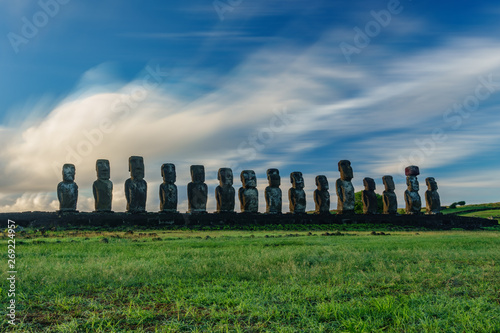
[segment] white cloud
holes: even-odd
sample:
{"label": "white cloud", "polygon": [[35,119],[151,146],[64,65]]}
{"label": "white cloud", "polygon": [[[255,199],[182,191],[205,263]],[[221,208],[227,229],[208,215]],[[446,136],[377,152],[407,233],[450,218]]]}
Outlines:
{"label": "white cloud", "polygon": [[[355,162],[355,187],[361,190],[362,174],[372,177],[400,171],[399,158],[415,147],[413,139],[426,139],[434,126],[446,128],[448,141],[436,148],[435,156],[422,162],[423,169],[447,166],[473,155],[499,139],[494,128],[500,120],[489,108],[482,108],[454,133],[442,124],[442,113],[456,101],[460,102],[475,90],[478,76],[500,72],[499,48],[490,40],[458,39],[443,46],[372,68],[354,64],[348,66],[336,57],[331,57],[338,45],[331,43],[331,33],[316,44],[306,49],[264,49],[250,56],[229,74],[215,90],[194,100],[185,97],[178,85],[189,85],[193,77],[186,78],[186,82],[169,83],[168,78],[159,88],[146,90],[147,98],[137,103],[132,98],[140,99],[145,72],[131,83],[112,82],[105,66],[86,73],[79,89],[59,103],[46,117],[0,129],[0,136],[6,148],[0,152],[4,176],[0,182],[4,194],[10,198],[17,194],[19,201],[0,197],[0,211],[54,210],[56,184],[61,180],[60,169],[65,162],[75,162],[77,171],[76,180],[80,187],[79,209],[83,211],[94,209],[90,189],[95,177],[95,160],[106,157],[111,163],[111,177],[115,186],[113,206],[116,211],[124,211],[123,183],[128,177],[128,156],[144,155],[146,166],[146,179],[149,183],[148,210],[157,211],[161,163],[172,162],[177,165],[180,211],[187,210],[185,187],[189,180],[189,164],[206,164],[207,182],[211,182],[209,210],[216,209],[213,197],[215,171],[221,166],[234,166],[235,188],[239,188],[239,170],[252,168],[262,176],[268,167],[284,168],[282,190],[287,193],[289,186],[286,180],[292,166],[303,166],[308,194],[308,209],[313,209],[314,176],[329,169],[333,208],[335,206],[334,181],[337,177],[336,162],[349,157]],[[296,118],[287,120],[288,124],[272,121],[284,106]],[[320,145],[336,153],[314,157],[306,154]],[[265,206],[263,194],[267,181],[260,178],[261,208]],[[488,113],[490,126],[480,126],[484,111]],[[106,78],[106,87],[95,86],[96,78]],[[132,108],[122,101],[131,99]],[[283,199],[285,206],[288,200],[285,194]]]}

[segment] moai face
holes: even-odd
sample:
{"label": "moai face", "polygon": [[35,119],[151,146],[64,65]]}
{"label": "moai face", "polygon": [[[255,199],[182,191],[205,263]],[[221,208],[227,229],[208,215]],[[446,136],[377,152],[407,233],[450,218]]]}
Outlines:
{"label": "moai face", "polygon": [[110,167],[109,160],[104,159],[100,159],[96,161],[96,164],[97,178],[101,180],[109,180],[110,178]]}
{"label": "moai face", "polygon": [[231,169],[229,168],[220,168],[218,172],[218,179],[221,187],[228,186],[232,186],[233,184],[233,173]]}
{"label": "moai face", "polygon": [[365,187],[365,190],[369,191],[373,191],[377,188],[376,187],[374,179],[367,177],[365,179],[364,177],[363,183]]}
{"label": "moai face", "polygon": [[254,171],[252,170],[243,170],[240,175],[242,184],[244,188],[255,188],[257,184],[256,176]]}
{"label": "moai face", "polygon": [[203,165],[193,165],[190,167],[192,182],[197,183],[204,183],[205,181],[205,170]]}
{"label": "moai face", "polygon": [[432,191],[436,191],[438,189],[437,182],[436,182],[434,177],[429,177],[427,178],[426,179],[426,183],[428,187],[428,189]]}
{"label": "moai face", "polygon": [[385,190],[390,192],[395,190],[395,186],[394,181],[392,176],[383,176],[382,178],[385,188]]}
{"label": "moai face", "polygon": [[142,180],[144,177],[144,164],[143,157],[139,156],[131,156],[129,159],[129,169],[131,176],[132,180]]}
{"label": "moai face", "polygon": [[268,169],[267,172],[267,176],[270,188],[271,187],[279,187],[281,183],[281,178],[279,172],[279,171],[280,170],[272,168],[274,169]]}
{"label": "moai face", "polygon": [[418,178],[414,176],[410,176],[408,177],[407,178],[407,182],[408,190],[411,192],[415,192],[419,191],[419,183],[417,179]]}
{"label": "moai face", "polygon": [[161,174],[165,183],[175,183],[176,179],[176,172],[175,165],[170,163],[166,163],[168,164],[163,164],[161,167]]}
{"label": "moai face", "polygon": [[317,188],[320,191],[328,191],[329,189],[329,184],[327,179],[326,176],[322,175],[318,175],[315,180]]}
{"label": "moai face", "polygon": [[301,172],[293,172],[290,174],[290,178],[293,188],[298,189],[303,189],[304,187],[304,183],[303,176]]}
{"label": "moai face", "polygon": [[338,167],[341,175],[341,179],[347,181],[348,181],[352,180],[353,176],[353,172],[350,161],[346,160],[341,160],[340,162],[339,160]]}
{"label": "moai face", "polygon": [[75,178],[75,166],[72,164],[64,164],[63,167],[62,171],[63,181],[66,182],[73,182]]}

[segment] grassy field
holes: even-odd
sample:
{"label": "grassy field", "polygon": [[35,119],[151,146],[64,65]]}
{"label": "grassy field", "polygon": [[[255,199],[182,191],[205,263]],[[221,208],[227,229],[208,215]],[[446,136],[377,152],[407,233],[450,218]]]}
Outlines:
{"label": "grassy field", "polygon": [[[323,235],[325,231],[292,233],[284,231],[215,231],[211,232],[189,231],[113,232],[66,232],[52,232],[50,237],[33,236],[29,239],[17,238],[17,317],[19,321],[15,329],[7,323],[4,308],[8,301],[6,280],[2,279],[0,330],[24,332],[123,332],[127,331],[146,332],[500,332],[500,233],[496,231],[462,232],[393,232],[389,235],[373,235],[368,231],[352,231]],[[1,241],[7,254],[7,239]]]}

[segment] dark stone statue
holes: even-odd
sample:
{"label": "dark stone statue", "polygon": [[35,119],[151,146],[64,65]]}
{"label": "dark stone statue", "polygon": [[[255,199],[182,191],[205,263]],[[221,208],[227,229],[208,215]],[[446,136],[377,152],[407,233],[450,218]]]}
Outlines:
{"label": "dark stone statue", "polygon": [[163,183],[159,187],[160,209],[161,212],[173,213],[177,213],[178,196],[177,187],[175,184],[176,178],[176,172],[175,165],[170,163],[166,163],[161,166],[161,174],[163,178]]}
{"label": "dark stone statue", "polygon": [[145,212],[147,195],[147,183],[144,179],[144,173],[145,171],[143,157],[139,156],[131,156],[129,159],[129,169],[131,178],[127,179],[125,183],[125,194],[127,202],[127,212],[132,213],[140,213]]}
{"label": "dark stone statue", "polygon": [[218,171],[219,186],[216,187],[215,192],[216,199],[217,203],[217,213],[226,212],[234,212],[235,200],[235,190],[233,186],[233,171],[229,168],[220,168]]}
{"label": "dark stone statue", "polygon": [[60,205],[60,212],[76,212],[77,201],[78,197],[78,185],[74,182],[75,176],[75,166],[72,164],[64,164],[62,170],[63,181],[58,184],[57,189],[57,194]]}
{"label": "dark stone statue", "polygon": [[329,184],[327,179],[325,175],[320,175],[315,178],[315,181],[317,188],[314,192],[315,210],[315,214],[330,214],[330,203]]}
{"label": "dark stone statue", "polygon": [[206,207],[208,196],[208,187],[205,183],[205,170],[203,165],[192,165],[190,168],[192,181],[188,185],[187,189],[188,193],[188,206],[189,208],[188,213],[194,214],[199,213],[206,213]]}
{"label": "dark stone statue", "polygon": [[378,209],[377,198],[375,193],[376,185],[374,179],[366,177],[363,181],[365,188],[362,193],[363,213],[368,215],[371,214],[377,214],[377,207]]}
{"label": "dark stone statue", "polygon": [[252,170],[243,170],[240,176],[243,187],[239,189],[238,194],[241,206],[241,211],[244,213],[258,213],[258,190],[256,189],[257,183],[255,172]]}
{"label": "dark stone statue", "polygon": [[288,194],[289,198],[289,202],[290,212],[296,214],[300,214],[305,213],[306,205],[306,194],[304,190],[304,183],[303,176],[301,172],[292,172],[290,175],[290,180],[292,184],[292,188],[290,188]]}
{"label": "dark stone statue", "polygon": [[426,214],[434,215],[437,214],[443,214],[439,211],[441,210],[441,206],[440,197],[437,191],[438,187],[434,177],[429,177],[427,178],[426,179],[426,183],[428,187],[428,189],[425,194],[426,202]]}
{"label": "dark stone statue", "polygon": [[336,181],[336,188],[338,199],[337,210],[337,214],[354,214],[354,205],[355,201],[354,188],[351,182],[353,176],[353,172],[350,161],[346,160],[342,160],[338,162],[338,166],[341,176],[341,178]]}
{"label": "dark stone statue", "polygon": [[96,161],[97,180],[93,184],[93,194],[95,201],[95,211],[100,212],[111,212],[112,202],[112,198],[113,184],[110,180],[110,167],[109,160],[104,159],[100,159]]}
{"label": "dark stone statue", "polygon": [[406,182],[408,187],[404,194],[406,206],[406,213],[412,215],[421,215],[421,198],[418,193],[419,189],[419,183],[417,177],[419,174],[419,168],[416,166],[410,166],[405,169],[405,173],[407,177]]}
{"label": "dark stone statue", "polygon": [[282,214],[282,192],[280,188],[281,180],[279,170],[274,168],[267,170],[267,175],[269,186],[265,188],[266,209],[266,213],[271,214]]}
{"label": "dark stone statue", "polygon": [[394,181],[392,176],[387,175],[382,177],[383,182],[385,187],[385,191],[383,193],[383,205],[384,209],[383,213],[386,214],[391,214],[393,215],[397,214],[397,197],[394,191],[395,190],[395,186]]}

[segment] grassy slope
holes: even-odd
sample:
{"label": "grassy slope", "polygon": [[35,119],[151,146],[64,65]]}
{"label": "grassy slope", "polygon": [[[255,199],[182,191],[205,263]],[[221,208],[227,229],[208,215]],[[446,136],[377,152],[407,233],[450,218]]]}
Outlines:
{"label": "grassy slope", "polygon": [[[372,236],[367,232],[357,232],[357,236],[330,237],[320,236],[280,237],[265,237],[265,235],[282,236],[287,232],[253,232],[254,238],[247,232],[156,232],[162,241],[151,241],[156,235],[141,237],[119,233],[120,239],[93,233],[76,235],[60,234],[61,238],[45,238],[41,244],[31,238],[17,247],[19,317],[23,321],[17,328],[19,332],[33,331],[88,332],[133,330],[141,331],[190,332],[301,332],[353,331],[358,332],[429,332],[446,331],[487,332],[500,331],[500,272],[498,268],[500,245],[498,232],[442,232],[394,233],[389,236]],[[0,330],[8,329],[2,307]],[[7,304],[6,292],[1,292],[1,304]],[[98,241],[105,236],[109,243]],[[1,286],[4,290],[7,286],[4,279]]]}

